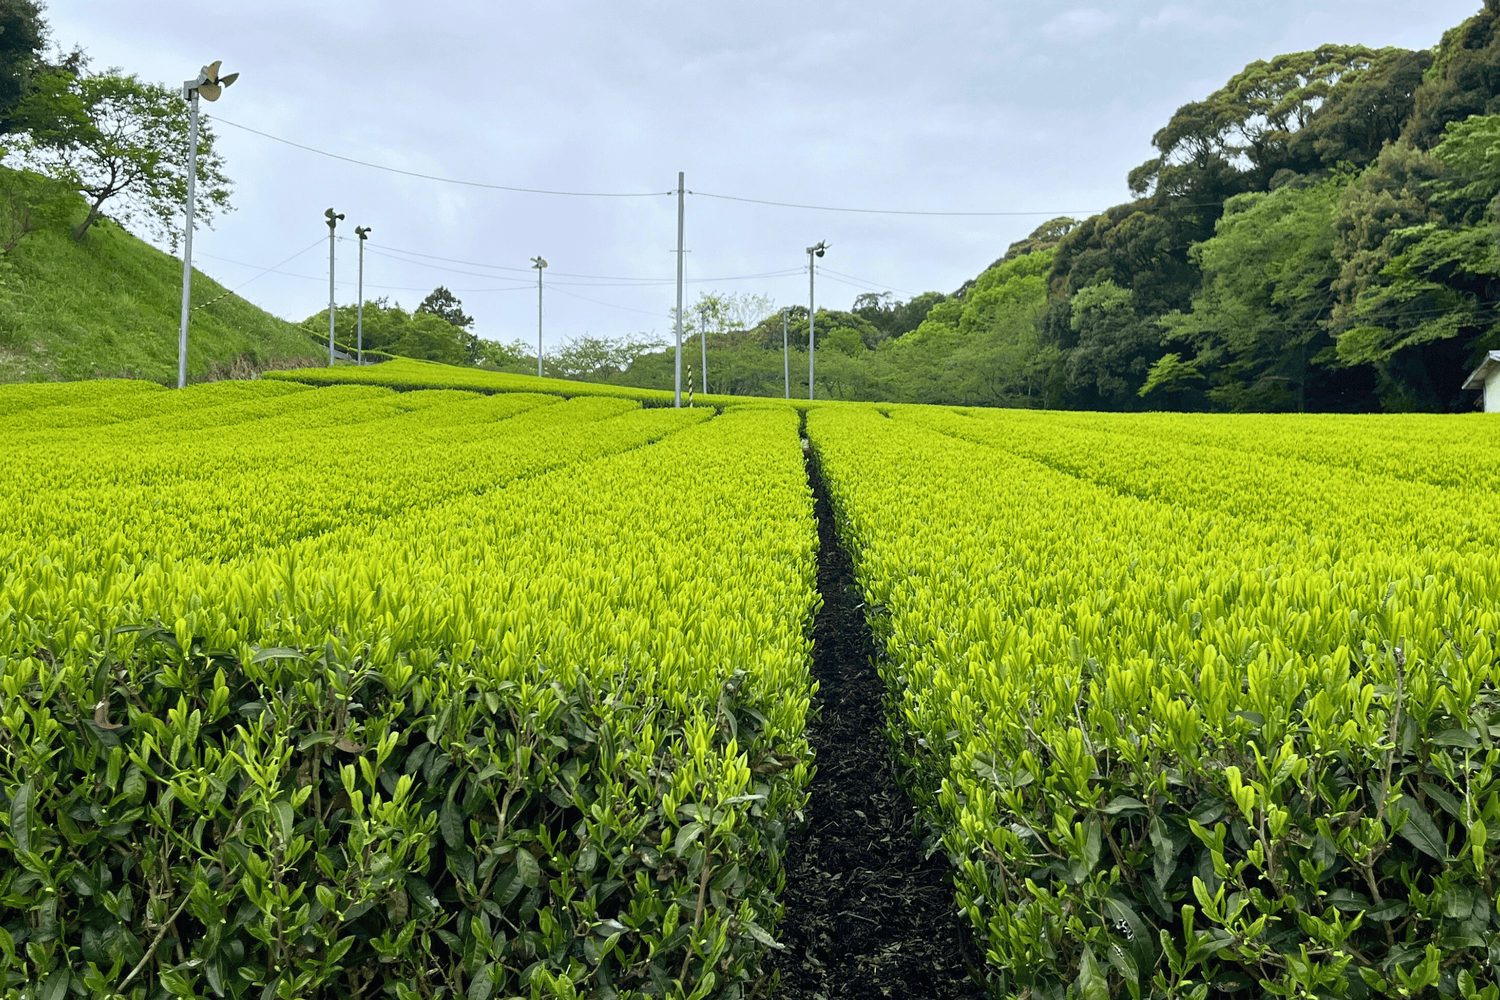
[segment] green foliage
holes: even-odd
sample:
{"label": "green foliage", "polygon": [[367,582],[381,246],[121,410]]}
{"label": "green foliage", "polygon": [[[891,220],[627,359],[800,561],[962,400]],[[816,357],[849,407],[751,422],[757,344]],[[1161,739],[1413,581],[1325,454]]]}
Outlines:
{"label": "green foliage", "polygon": [[10,114],[30,89],[33,74],[46,41],[46,25],[41,15],[41,6],[34,0],[0,0],[0,135],[7,133],[15,126]]}
{"label": "green foliage", "polygon": [[961,294],[934,304],[917,330],[881,345],[877,355],[890,388],[885,398],[903,401],[1032,406],[1046,403],[1049,371],[1056,354],[1038,344],[1037,323],[1046,304],[1046,277],[1052,266],[1053,250],[1043,250],[999,261],[973,281]]}
{"label": "green foliage", "polygon": [[1494,885],[1500,870],[1500,727],[1497,529],[1485,511],[1500,482],[1494,445],[1457,418],[1315,418],[1062,415],[892,406],[810,410],[807,425],[881,647],[880,671],[890,690],[890,732],[914,797],[957,869],[957,899],[981,940],[994,997],[1200,997],[1216,992],[1288,997],[1493,996],[1500,988],[1487,955],[1500,944]]}
{"label": "green foliage", "polygon": [[[181,262],[148,245],[108,221],[97,223],[83,243],[70,237],[89,210],[80,197],[41,175],[0,168],[0,235],[16,244],[3,257],[12,267],[8,281],[14,307],[0,311],[0,382],[128,376],[175,383],[182,272]],[[188,357],[190,380],[221,377],[237,369],[249,373],[268,366],[316,361],[319,352],[302,331],[233,295],[207,275],[195,271]]]}
{"label": "green foliage", "polygon": [[[776,923],[785,821],[806,803],[807,629],[813,609],[816,541],[792,410],[645,410],[622,400],[305,387],[267,380],[167,392],[133,384],[29,386],[0,391],[0,416],[21,468],[44,460],[50,476],[26,491],[8,490],[0,587],[0,781],[0,995],[35,997],[34,987],[104,997],[204,996],[611,997],[749,995]],[[684,528],[675,541],[659,533],[663,509]]]}
{"label": "green foliage", "polygon": [[[1132,171],[1128,183],[1137,197],[1153,191],[1197,198],[1217,194],[1214,183],[1227,169],[1248,174],[1241,182],[1263,189],[1277,170],[1294,165],[1290,157],[1294,136],[1315,118],[1348,75],[1352,89],[1372,68],[1409,55],[1400,49],[1373,50],[1364,46],[1328,45],[1314,50],[1285,54],[1252,63],[1203,101],[1184,105],[1152,140],[1160,155]],[[1381,134],[1361,137],[1378,151]]]}
{"label": "green foliage", "polygon": [[462,330],[468,330],[474,324],[474,319],[463,312],[461,300],[444,286],[438,286],[417,306],[416,313],[428,313],[441,317],[451,325]]}
{"label": "green foliage", "polygon": [[1335,224],[1339,237],[1334,256],[1341,264],[1332,326],[1338,337],[1338,358],[1346,364],[1371,366],[1387,386],[1384,403],[1389,408],[1459,408],[1464,402],[1452,373],[1469,366],[1493,343],[1490,306],[1500,288],[1500,264],[1494,252],[1495,198],[1500,189],[1495,147],[1500,138],[1500,115],[1452,123],[1446,138],[1427,154],[1403,145],[1389,147],[1369,170],[1347,188]]}
{"label": "green foliage", "polygon": [[1500,29],[1500,5],[1493,0],[1484,0],[1481,10],[1461,24],[1445,33],[1436,53],[1436,59],[1424,82],[1415,94],[1414,109],[1403,130],[1403,137],[1419,148],[1430,148],[1442,140],[1448,123],[1463,120],[1472,115],[1500,114]]}
{"label": "green foliage", "polygon": [[[639,357],[663,347],[658,339],[626,335],[618,338],[604,338],[585,335],[567,341],[544,357],[544,372],[553,377],[591,381],[606,381],[630,369]],[[533,354],[531,370],[535,371]]]}
{"label": "green foliage", "polygon": [[[421,310],[411,313],[383,298],[365,302],[362,315],[355,305],[336,307],[334,341],[347,351],[353,351],[361,341],[367,354],[372,351],[453,365],[465,364],[478,356],[478,340],[434,312]],[[303,330],[326,343],[328,332],[328,312],[324,310],[308,317],[300,324]]]}
{"label": "green foliage", "polygon": [[[15,113],[19,123],[14,153],[23,165],[58,179],[83,193],[90,204],[88,213],[73,232],[81,240],[111,200],[116,219],[122,223],[137,222],[153,234],[176,245],[178,225],[186,195],[186,174],[183,163],[189,132],[189,108],[175,90],[115,71],[102,74],[53,69],[37,76]],[[200,121],[194,220],[210,226],[215,213],[229,209],[229,183],[208,122]]]}
{"label": "green foliage", "polygon": [[[1172,338],[1187,340],[1196,350],[1195,369],[1212,375],[1206,398],[1231,410],[1307,409],[1310,387],[1315,409],[1336,408],[1339,385],[1327,385],[1329,373],[1315,368],[1334,364],[1334,342],[1324,323],[1333,305],[1337,269],[1333,254],[1335,235],[1333,222],[1348,176],[1335,174],[1321,181],[1294,180],[1268,194],[1250,193],[1229,200],[1213,238],[1194,247],[1192,252],[1205,277],[1190,314],[1167,315],[1162,321]],[[1367,396],[1356,403],[1368,406],[1373,401]]]}

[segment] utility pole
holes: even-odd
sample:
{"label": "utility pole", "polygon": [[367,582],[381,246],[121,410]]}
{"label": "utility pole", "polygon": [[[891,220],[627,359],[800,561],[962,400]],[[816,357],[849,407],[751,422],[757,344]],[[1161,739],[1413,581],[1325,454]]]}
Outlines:
{"label": "utility pole", "polygon": [[678,203],[677,259],[676,308],[676,336],[674,406],[680,408],[682,404],[681,394],[682,388],[682,324],[684,261],[684,172],[679,171],[677,193]]}
{"label": "utility pole", "polygon": [[806,249],[809,257],[809,395],[809,401],[814,399],[815,352],[814,331],[815,301],[814,288],[815,263],[814,257],[820,258],[824,256],[827,246],[826,242],[820,241],[819,243]]}
{"label": "utility pole", "polygon": [[211,102],[217,100],[223,88],[233,84],[239,73],[228,74],[221,78],[218,73],[221,62],[217,61],[202,68],[195,79],[183,82],[182,96],[189,103],[190,125],[186,169],[187,173],[182,295],[179,339],[178,389],[186,387],[188,328],[189,324],[192,269],[192,243],[194,227],[196,164],[199,131],[198,112],[200,95]]}
{"label": "utility pole", "polygon": [[329,240],[330,256],[329,283],[330,294],[329,303],[329,366],[333,367],[335,359],[335,319],[336,315],[335,296],[335,234],[337,222],[345,218],[344,214],[340,213],[336,214],[331,207],[325,210],[325,215],[330,232]]}
{"label": "utility pole", "polygon": [[707,334],[706,317],[706,306],[700,304],[699,310],[700,316],[700,337],[702,372],[702,392],[706,395],[708,391],[707,380],[706,339]]}
{"label": "utility pole", "polygon": [[359,241],[357,297],[357,365],[363,366],[362,333],[362,317],[363,295],[362,291],[363,257],[364,243],[372,228],[357,226],[355,231]]}
{"label": "utility pole", "polygon": [[783,317],[783,333],[785,398],[790,399],[789,364],[789,347],[787,317],[787,309],[784,307],[782,311]]}
{"label": "utility pole", "polygon": [[538,271],[538,377],[542,377],[543,373],[542,318],[543,284],[543,269],[549,265],[541,256],[531,258],[532,267]]}

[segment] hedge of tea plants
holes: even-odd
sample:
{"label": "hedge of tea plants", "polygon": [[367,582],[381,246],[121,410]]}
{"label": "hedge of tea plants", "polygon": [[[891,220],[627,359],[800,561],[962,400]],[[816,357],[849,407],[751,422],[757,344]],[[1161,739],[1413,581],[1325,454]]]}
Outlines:
{"label": "hedge of tea plants", "polygon": [[0,984],[5,998],[124,997],[747,997],[761,989],[760,957],[774,942],[786,823],[805,803],[808,625],[815,608],[816,535],[792,410],[644,410],[631,401],[259,383],[162,391],[129,384],[0,388]]}
{"label": "hedge of tea plants", "polygon": [[[1498,467],[1494,419],[1328,418],[1138,417],[852,406],[810,410],[807,428],[875,627],[891,699],[891,736],[913,792],[956,867],[956,899],[983,944],[996,997],[1500,996],[1500,744],[1496,630],[1500,627],[1500,508],[1492,484]],[[1425,459],[1421,442],[1434,442],[1471,463],[1463,476]]]}

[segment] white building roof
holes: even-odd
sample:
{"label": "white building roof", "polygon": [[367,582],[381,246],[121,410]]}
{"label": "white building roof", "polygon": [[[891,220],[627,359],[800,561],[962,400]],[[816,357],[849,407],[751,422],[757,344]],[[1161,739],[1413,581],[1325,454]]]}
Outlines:
{"label": "white building roof", "polygon": [[1476,390],[1483,389],[1487,380],[1493,372],[1500,368],[1500,351],[1490,351],[1479,367],[1471,374],[1463,385],[1463,389],[1472,389]]}

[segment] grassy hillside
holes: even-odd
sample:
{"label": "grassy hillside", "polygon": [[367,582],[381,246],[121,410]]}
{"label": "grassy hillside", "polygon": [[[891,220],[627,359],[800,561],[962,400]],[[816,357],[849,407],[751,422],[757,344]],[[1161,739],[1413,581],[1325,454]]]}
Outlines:
{"label": "grassy hillside", "polygon": [[[84,202],[75,194],[61,191],[36,175],[0,168],[0,252],[14,240],[16,244],[0,258],[0,383],[121,376],[175,383],[181,288],[181,260],[164,254],[105,219],[95,224],[80,243],[72,239],[71,230],[84,217]],[[190,381],[202,381],[271,367],[315,363],[319,352],[302,330],[226,292],[217,282],[195,271],[192,300],[197,304],[190,327],[188,364]]]}

